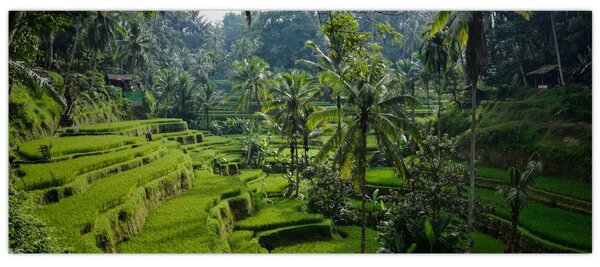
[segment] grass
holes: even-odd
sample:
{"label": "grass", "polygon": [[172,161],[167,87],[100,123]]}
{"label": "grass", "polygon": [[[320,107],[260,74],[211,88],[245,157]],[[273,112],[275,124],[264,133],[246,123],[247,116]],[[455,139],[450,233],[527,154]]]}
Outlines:
{"label": "grass", "polygon": [[[545,176],[537,176],[535,179],[535,183],[533,187],[549,192],[585,201],[592,201],[592,187],[590,183],[567,179]],[[479,166],[477,172],[479,177],[504,181],[508,180],[508,174],[507,170],[496,168],[481,166]]]}
{"label": "grass", "polygon": [[[293,253],[360,253],[361,228],[357,226],[340,226],[335,229],[345,238],[335,238],[331,240],[305,242],[288,246],[278,247],[271,251],[271,253],[282,253],[286,254]],[[379,243],[376,241],[377,233],[375,230],[367,228],[366,235],[366,253],[375,253],[379,247]]]}
{"label": "grass", "polygon": [[480,232],[473,232],[472,236],[473,242],[472,253],[504,253],[504,243],[500,240],[496,239],[493,237]]}
{"label": "grass", "polygon": [[284,189],[288,187],[289,183],[284,177],[283,179],[283,174],[270,174],[264,178],[256,180],[248,185],[249,189],[250,189],[256,192],[262,192],[264,187],[264,191],[268,194],[276,194],[281,193]]}
{"label": "grass", "polygon": [[99,214],[107,211],[126,201],[137,187],[155,179],[164,176],[177,169],[180,162],[184,160],[184,154],[180,151],[171,149],[167,155],[158,160],[138,168],[116,174],[95,182],[88,190],[83,193],[66,198],[57,203],[46,205],[39,208],[37,212],[43,218],[52,226],[58,229],[66,244],[73,247],[76,252],[85,252],[95,249],[80,243],[82,239],[81,235],[91,231],[95,225]]}
{"label": "grass", "polygon": [[240,230],[239,231],[235,231],[231,233],[228,237],[228,242],[232,253],[267,253],[268,251],[264,248],[260,246],[257,239],[253,237],[253,231]]}
{"label": "grass", "polygon": [[268,204],[262,207],[252,216],[243,220],[236,222],[235,227],[238,230],[265,231],[283,227],[296,225],[316,223],[323,221],[324,217],[319,214],[312,214],[304,212],[298,210],[298,203],[294,203],[295,200],[289,199],[278,199],[272,204]]}
{"label": "grass", "polygon": [[19,167],[19,171],[22,175],[21,181],[13,183],[15,188],[29,190],[40,189],[63,185],[71,181],[77,176],[91,171],[139,157],[150,153],[156,151],[160,148],[160,144],[156,143],[150,143],[138,147],[127,149],[115,152],[91,156],[80,157],[73,159],[54,162],[50,163],[30,164],[24,164]]}
{"label": "grass", "polygon": [[103,123],[81,126],[79,130],[83,133],[92,133],[113,132],[120,131],[151,125],[173,123],[183,123],[182,119],[164,118],[159,119],[143,120],[133,120],[114,122]]}
{"label": "grass", "polygon": [[239,177],[240,181],[245,182],[251,181],[259,178],[262,176],[266,175],[262,170],[258,169],[241,169],[240,171],[240,175],[238,175],[238,179]]}
{"label": "grass", "polygon": [[121,253],[223,253],[229,250],[227,243],[216,234],[215,230],[207,226],[206,222],[209,215],[208,210],[220,200],[223,193],[240,187],[239,180],[235,177],[216,176],[204,171],[197,171],[193,183],[193,187],[185,191],[178,197],[168,201],[148,215],[143,231],[131,240],[121,243],[117,247],[117,251]]}
{"label": "grass", "polygon": [[400,178],[395,175],[393,167],[379,167],[375,168],[367,168],[367,176],[366,181],[368,185],[376,186],[393,187],[397,187],[401,186],[404,182],[404,180]]}
{"label": "grass", "polygon": [[[542,238],[567,246],[591,250],[592,244],[592,220],[591,216],[585,215],[570,211],[548,206],[540,203],[530,201],[523,210],[520,216],[520,225],[529,231]],[[497,215],[506,219],[510,218],[507,210],[503,208],[506,204],[501,197],[492,190],[477,188],[475,194],[485,199],[495,206]]]}
{"label": "grass", "polygon": [[134,144],[142,139],[136,137],[132,137],[116,135],[106,135],[102,136],[83,136],[61,137],[51,137],[25,142],[19,146],[18,151],[25,157],[31,160],[38,160],[44,158],[38,149],[40,145],[51,145],[50,154],[53,157],[76,153],[82,153],[105,150],[130,144]]}

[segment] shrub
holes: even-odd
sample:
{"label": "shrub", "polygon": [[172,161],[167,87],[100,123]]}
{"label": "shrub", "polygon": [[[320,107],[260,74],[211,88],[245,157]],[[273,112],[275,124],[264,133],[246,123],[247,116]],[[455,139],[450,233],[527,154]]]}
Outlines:
{"label": "shrub", "polygon": [[318,213],[322,214],[327,217],[332,219],[336,224],[343,225],[347,225],[355,223],[358,219],[358,215],[356,210],[352,204],[348,201],[348,197],[354,194],[352,184],[347,180],[343,180],[333,172],[325,167],[318,176],[313,179],[313,183],[310,187],[306,201],[307,208],[309,212]]}

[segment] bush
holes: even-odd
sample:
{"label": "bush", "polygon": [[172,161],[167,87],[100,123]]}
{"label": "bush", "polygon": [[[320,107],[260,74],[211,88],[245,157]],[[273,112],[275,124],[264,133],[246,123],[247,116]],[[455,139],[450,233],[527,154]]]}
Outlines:
{"label": "bush", "polygon": [[317,178],[313,179],[313,183],[310,187],[306,201],[308,211],[310,212],[323,214],[325,216],[332,219],[336,224],[343,225],[349,225],[358,221],[358,215],[354,206],[349,202],[348,197],[354,194],[352,184],[347,180],[342,180],[336,173],[325,167],[324,167]]}
{"label": "bush", "polygon": [[51,237],[51,229],[39,218],[31,214],[30,210],[26,205],[26,196],[22,193],[16,191],[9,187],[9,251],[12,253],[55,253],[66,252],[66,249],[58,247],[55,239]]}

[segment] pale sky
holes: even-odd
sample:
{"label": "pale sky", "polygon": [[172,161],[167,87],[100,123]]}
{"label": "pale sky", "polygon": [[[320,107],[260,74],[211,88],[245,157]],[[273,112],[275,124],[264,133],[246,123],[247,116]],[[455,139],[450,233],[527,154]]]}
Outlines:
{"label": "pale sky", "polygon": [[204,16],[209,22],[214,23],[220,23],[222,20],[225,14],[229,13],[230,12],[238,13],[241,11],[200,11],[200,14]]}

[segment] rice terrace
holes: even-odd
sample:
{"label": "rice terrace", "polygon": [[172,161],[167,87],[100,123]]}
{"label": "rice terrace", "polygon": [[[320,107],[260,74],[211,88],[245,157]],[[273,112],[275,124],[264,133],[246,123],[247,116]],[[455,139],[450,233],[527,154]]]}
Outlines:
{"label": "rice terrace", "polygon": [[9,253],[185,253],[327,253],[592,253],[592,11],[224,11],[219,20],[209,20],[204,11],[9,11],[8,174]]}

